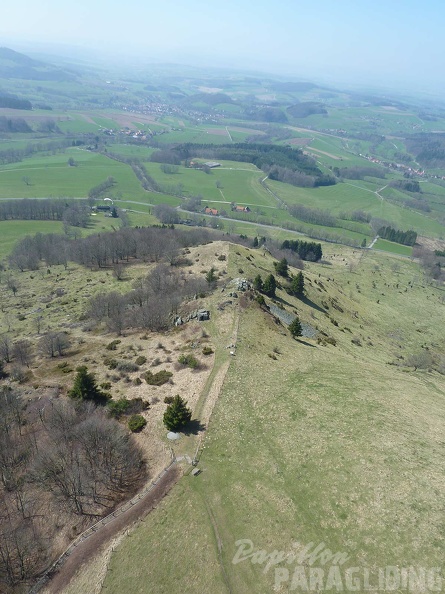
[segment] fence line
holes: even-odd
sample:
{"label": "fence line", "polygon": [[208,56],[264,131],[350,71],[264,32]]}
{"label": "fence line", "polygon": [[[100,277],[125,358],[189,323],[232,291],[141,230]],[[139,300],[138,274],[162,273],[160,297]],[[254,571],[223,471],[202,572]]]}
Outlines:
{"label": "fence line", "polygon": [[101,528],[120,516],[127,511],[147,495],[159,482],[176,463],[176,458],[173,458],[169,465],[163,469],[154,481],[144,487],[138,494],[118,508],[91,526],[78,536],[68,547],[44,573],[37,582],[31,589],[28,594],[37,594],[48,581],[51,575],[59,569],[76,548],[79,545],[95,533]]}

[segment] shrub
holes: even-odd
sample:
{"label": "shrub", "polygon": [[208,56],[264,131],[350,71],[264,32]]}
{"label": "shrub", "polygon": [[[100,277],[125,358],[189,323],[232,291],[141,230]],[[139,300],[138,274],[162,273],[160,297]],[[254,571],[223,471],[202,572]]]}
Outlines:
{"label": "shrub", "polygon": [[129,373],[130,372],[138,371],[139,367],[137,364],[129,361],[122,361],[117,363],[116,367],[118,371],[123,372]]}
{"label": "shrub", "polygon": [[204,348],[203,346],[202,353],[204,355],[210,355],[214,352],[211,347],[207,346],[205,346]]}
{"label": "shrub", "polygon": [[171,396],[166,396],[164,399],[164,403],[169,404],[171,404],[173,401],[175,399]]}
{"label": "shrub", "polygon": [[141,366],[145,364],[147,360],[148,359],[144,356],[138,356],[135,361],[136,365]]}
{"label": "shrub", "polygon": [[166,370],[160,370],[159,372],[155,373],[148,371],[143,376],[145,380],[149,385],[160,386],[168,382],[170,378],[171,378],[173,374]]}
{"label": "shrub", "polygon": [[109,343],[106,347],[107,350],[113,351],[117,349],[117,345],[121,343],[121,340],[117,339]]}
{"label": "shrub", "polygon": [[184,354],[179,357],[178,362],[183,365],[189,367],[193,369],[197,369],[199,366],[199,361],[191,354]]}
{"label": "shrub", "polygon": [[133,380],[133,384],[137,386],[138,386],[142,384],[142,380],[138,377],[137,377]]}
{"label": "shrub", "polygon": [[111,382],[102,382],[100,385],[101,388],[105,390],[109,390],[111,387]]}
{"label": "shrub", "polygon": [[115,359],[107,357],[107,358],[104,359],[104,365],[108,367],[108,369],[112,370],[117,368],[118,363],[119,362]]}
{"label": "shrub", "polygon": [[139,432],[146,426],[147,422],[143,416],[139,414],[136,414],[131,416],[128,422],[128,426],[131,432]]}
{"label": "shrub", "polygon": [[130,402],[125,398],[121,398],[114,401],[110,401],[107,406],[108,406],[108,410],[110,415],[114,418],[118,418],[128,410]]}

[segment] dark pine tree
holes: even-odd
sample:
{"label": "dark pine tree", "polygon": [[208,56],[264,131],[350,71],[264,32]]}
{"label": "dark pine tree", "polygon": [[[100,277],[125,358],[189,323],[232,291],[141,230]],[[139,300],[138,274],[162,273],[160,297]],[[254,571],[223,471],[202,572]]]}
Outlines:
{"label": "dark pine tree", "polygon": [[187,402],[182,399],[179,395],[176,395],[171,404],[169,404],[164,414],[163,419],[164,424],[169,431],[176,431],[180,429],[190,421],[192,415],[191,411],[187,406]]}
{"label": "dark pine tree", "polygon": [[68,393],[69,397],[78,400],[91,400],[99,404],[105,404],[109,399],[106,393],[102,392],[97,385],[94,374],[88,372],[87,366],[81,366],[77,368],[77,373],[73,387]]}
{"label": "dark pine tree", "polygon": [[272,298],[275,297],[276,287],[276,281],[275,277],[271,274],[266,277],[263,287],[263,292],[268,296]]}
{"label": "dark pine tree", "polygon": [[296,338],[300,336],[302,336],[302,328],[301,323],[298,317],[296,317],[291,323],[288,327],[293,337]]}
{"label": "dark pine tree", "polygon": [[291,291],[293,295],[298,296],[302,296],[304,292],[304,277],[302,272],[300,271],[297,275],[292,278],[291,287]]}

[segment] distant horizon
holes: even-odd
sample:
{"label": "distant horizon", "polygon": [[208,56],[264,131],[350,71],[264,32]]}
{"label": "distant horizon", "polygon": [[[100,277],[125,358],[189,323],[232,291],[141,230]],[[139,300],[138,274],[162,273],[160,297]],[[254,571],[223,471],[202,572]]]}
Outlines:
{"label": "distant horizon", "polygon": [[243,64],[239,62],[235,65],[222,60],[218,64],[216,59],[202,60],[202,56],[196,56],[190,55],[188,61],[180,61],[180,56],[145,56],[144,52],[133,54],[122,54],[116,55],[92,46],[64,44],[56,42],[47,42],[7,38],[0,38],[0,47],[4,47],[43,61],[59,60],[63,63],[68,62],[81,63],[91,68],[105,69],[112,68],[119,70],[128,66],[129,61],[135,69],[159,66],[203,70],[215,69],[215,73],[235,74],[268,77],[312,83],[318,86],[338,90],[383,94],[392,93],[405,96],[420,97],[436,101],[443,98],[440,88],[412,88],[410,81],[402,81],[397,84],[394,80],[390,81],[378,80],[360,80],[355,76],[336,76],[332,73],[324,72],[297,72],[289,67],[280,68],[276,71],[273,67],[261,69],[253,65]]}
{"label": "distant horizon", "polygon": [[44,6],[25,0],[26,2],[10,6],[0,25],[0,44],[17,49],[34,46],[36,53],[50,47],[76,48],[77,53],[95,52],[95,57],[150,62],[159,62],[254,71],[313,80],[322,80],[330,84],[350,84],[424,93],[442,93],[445,89],[441,76],[445,53],[441,24],[445,19],[445,6],[435,0],[427,0],[422,4],[409,0],[395,0],[389,4],[381,0],[365,4],[350,0],[339,0],[335,5],[327,0],[321,0],[315,5],[289,0],[284,0],[272,7],[264,0],[260,0],[253,6],[245,0],[226,0],[224,6],[207,4],[204,10],[196,10],[188,4],[175,0],[162,4],[141,5],[133,0],[128,0],[124,8],[115,0],[99,0],[94,3],[78,0],[75,7],[63,6],[53,0],[46,0]]}

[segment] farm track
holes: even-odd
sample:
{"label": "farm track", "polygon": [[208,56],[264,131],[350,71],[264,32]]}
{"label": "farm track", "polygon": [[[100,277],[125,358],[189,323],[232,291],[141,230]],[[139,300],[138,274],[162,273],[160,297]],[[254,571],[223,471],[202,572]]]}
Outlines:
{"label": "farm track", "polygon": [[[180,471],[174,461],[162,473],[155,482],[153,487],[144,492],[140,493],[124,504],[114,512],[89,529],[75,541],[68,548],[34,586],[28,594],[36,594],[45,588],[45,594],[60,594],[83,564],[88,562],[103,546],[120,532],[129,528],[137,521],[139,521],[154,509],[159,502],[163,499],[180,478]],[[125,511],[120,512],[124,507]]]}

